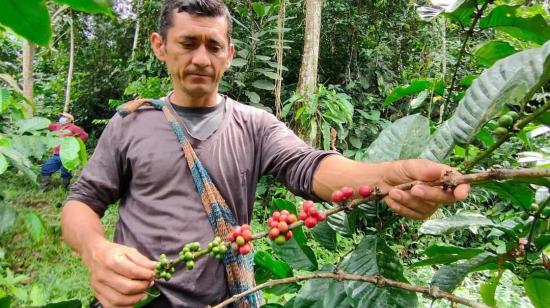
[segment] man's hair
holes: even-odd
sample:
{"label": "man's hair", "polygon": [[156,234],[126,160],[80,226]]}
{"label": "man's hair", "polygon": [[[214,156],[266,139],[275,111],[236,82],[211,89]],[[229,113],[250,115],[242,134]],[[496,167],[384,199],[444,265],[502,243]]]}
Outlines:
{"label": "man's hair", "polygon": [[232,28],[232,21],[230,13],[227,7],[222,0],[165,0],[161,10],[159,21],[159,28],[160,34],[163,40],[166,41],[168,29],[173,26],[174,10],[177,13],[185,12],[189,14],[194,15],[213,17],[225,16],[227,24],[227,36],[230,40]]}

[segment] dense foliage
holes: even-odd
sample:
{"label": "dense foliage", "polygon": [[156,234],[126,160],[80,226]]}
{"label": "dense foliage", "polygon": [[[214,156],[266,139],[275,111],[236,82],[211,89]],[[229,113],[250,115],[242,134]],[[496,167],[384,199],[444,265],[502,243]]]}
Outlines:
{"label": "dense foliage", "polygon": [[[227,0],[234,17],[233,41],[237,51],[232,67],[224,77],[220,90],[238,100],[276,113],[278,106],[273,94],[277,79],[282,81],[280,118],[316,147],[341,151],[346,157],[373,162],[422,157],[447,163],[464,173],[496,168],[550,167],[550,107],[548,90],[550,75],[550,28],[547,1],[483,0],[450,1],[446,6],[430,6],[429,1],[369,1],[327,0],[323,2],[318,88],[312,96],[296,94],[304,40],[304,1],[285,1],[284,28],[278,27],[280,0],[259,1]],[[135,97],[161,97],[172,88],[163,65],[156,60],[148,45],[148,35],[155,30],[161,0],[118,0],[112,7],[107,0],[59,0],[51,1],[7,0],[8,7],[0,10],[0,307],[43,304],[64,301],[66,305],[87,303],[93,298],[85,283],[86,270],[59,240],[59,208],[66,194],[61,189],[43,193],[31,185],[42,162],[53,147],[61,143],[64,165],[69,169],[81,169],[105,123],[120,103]],[[312,229],[294,229],[294,237],[279,247],[264,239],[255,244],[256,283],[317,271],[330,272],[337,268],[359,275],[380,274],[386,278],[418,285],[432,286],[498,307],[550,307],[550,178],[532,178],[524,180],[486,182],[475,187],[468,200],[440,210],[426,222],[416,222],[395,216],[382,202],[370,202],[350,211],[332,215]],[[431,301],[413,292],[354,281],[313,280],[263,289],[267,307],[326,307],[429,306]],[[68,75],[71,24],[75,32],[75,62],[70,109],[79,123],[94,136],[85,149],[79,138],[60,138],[46,130],[51,118],[62,112]],[[297,213],[301,201],[269,178],[263,178],[258,188],[252,231],[265,230],[265,223],[275,209]],[[34,58],[34,100],[25,99],[21,87],[23,75],[20,58],[23,37],[39,45]],[[282,73],[279,77],[275,52],[279,35],[284,36]],[[115,206],[104,219],[110,228],[117,217]],[[22,16],[35,16],[30,25],[22,22]],[[326,210],[335,206],[325,202],[317,207]]]}

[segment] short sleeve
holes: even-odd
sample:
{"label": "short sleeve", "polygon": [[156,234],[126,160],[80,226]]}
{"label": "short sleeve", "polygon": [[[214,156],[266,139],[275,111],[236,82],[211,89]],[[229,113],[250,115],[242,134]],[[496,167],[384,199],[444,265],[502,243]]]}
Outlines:
{"label": "short sleeve", "polygon": [[297,136],[283,123],[269,113],[265,113],[262,124],[261,145],[260,153],[261,157],[260,162],[262,173],[272,175],[280,182],[284,184],[293,193],[308,199],[320,200],[312,191],[313,180],[313,176],[316,171],[319,164],[324,158],[330,155],[339,155],[339,152],[317,150],[307,144]]}
{"label": "short sleeve", "polygon": [[115,115],[110,121],[104,130],[99,140],[92,156],[76,182],[72,187],[67,200],[77,200],[86,204],[101,217],[109,205],[115,202],[124,195],[127,185],[129,169],[125,167],[123,155],[121,153],[121,138],[122,130],[121,125],[122,119],[119,115]]}

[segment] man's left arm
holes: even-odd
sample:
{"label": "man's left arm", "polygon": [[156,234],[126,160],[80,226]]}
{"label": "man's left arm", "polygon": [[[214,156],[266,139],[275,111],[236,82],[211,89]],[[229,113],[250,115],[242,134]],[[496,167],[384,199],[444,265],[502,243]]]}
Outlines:
{"label": "man's left arm", "polygon": [[[360,185],[368,185],[379,188],[383,191],[391,190],[384,200],[390,208],[400,215],[414,219],[427,219],[443,204],[448,204],[465,199],[469,191],[469,185],[458,185],[453,191],[445,191],[441,188],[418,185],[407,191],[391,188],[397,185],[417,180],[424,181],[433,181],[439,179],[452,167],[427,160],[417,159],[378,163],[366,163],[352,160],[336,155],[324,157],[313,176],[313,193],[324,200],[330,200],[332,192],[345,186],[352,187],[357,192]],[[355,197],[359,197],[356,193]]]}

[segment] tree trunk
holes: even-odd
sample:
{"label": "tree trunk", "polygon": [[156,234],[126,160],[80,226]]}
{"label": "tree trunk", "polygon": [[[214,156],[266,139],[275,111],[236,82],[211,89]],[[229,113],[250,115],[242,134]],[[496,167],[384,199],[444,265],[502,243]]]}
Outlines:
{"label": "tree trunk", "polygon": [[65,102],[63,110],[63,112],[68,112],[70,101],[70,96],[72,80],[74,63],[74,32],[73,17],[71,12],[71,16],[69,22],[70,27],[69,31],[70,35],[70,43],[69,66],[67,78],[67,83],[65,95]]}
{"label": "tree trunk", "polygon": [[34,44],[28,41],[24,41],[23,46],[23,88],[23,94],[28,100],[33,101],[33,61],[35,46]]}
{"label": "tree trunk", "polygon": [[282,0],[280,3],[277,25],[278,35],[276,46],[277,71],[276,73],[278,78],[275,82],[275,105],[277,119],[281,117],[282,109],[281,95],[282,85],[282,74],[284,48],[284,28],[286,13],[286,0]]}
{"label": "tree trunk", "polygon": [[142,5],[142,0],[138,0],[138,2],[136,10],[136,23],[134,35],[134,39],[133,41],[131,58],[133,59],[135,55],[135,52],[138,46],[139,39],[140,25],[140,20],[139,13],[141,9]]}
{"label": "tree trunk", "polygon": [[306,21],[304,41],[304,49],[298,85],[298,92],[303,96],[308,97],[317,90],[317,77],[320,37],[322,0],[306,0]]}

